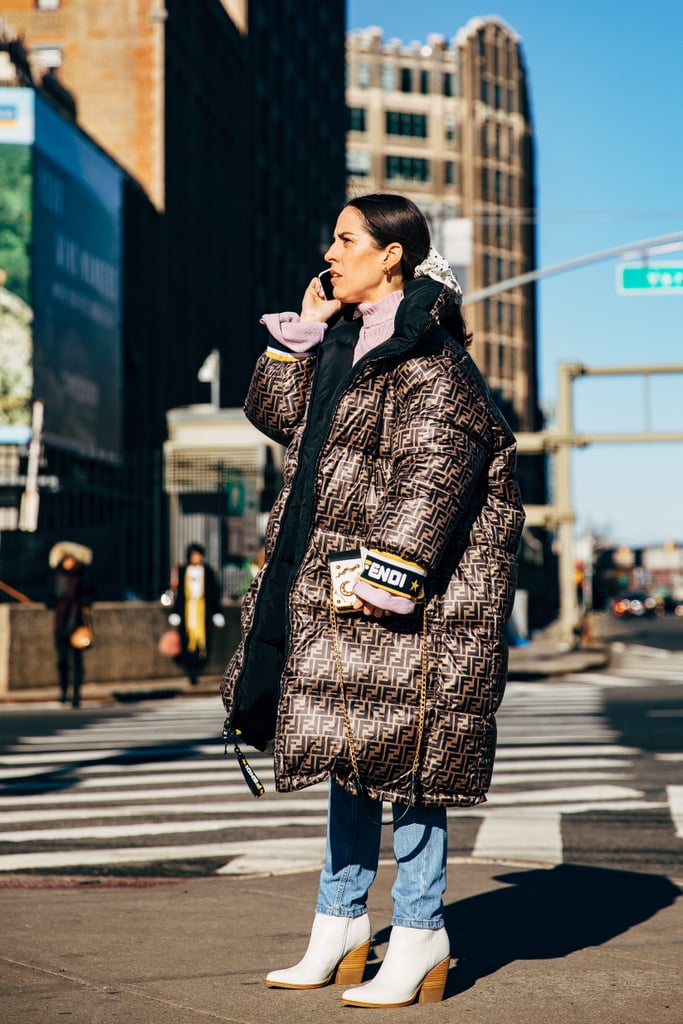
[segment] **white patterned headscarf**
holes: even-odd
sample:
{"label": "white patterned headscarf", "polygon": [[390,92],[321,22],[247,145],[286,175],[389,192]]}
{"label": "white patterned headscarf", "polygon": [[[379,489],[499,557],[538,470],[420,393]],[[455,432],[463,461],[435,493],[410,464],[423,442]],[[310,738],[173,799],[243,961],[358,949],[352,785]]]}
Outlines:
{"label": "white patterned headscarf", "polygon": [[414,277],[428,277],[442,284],[451,294],[458,306],[462,303],[462,290],[446,259],[432,246],[426,259],[416,267],[414,273]]}

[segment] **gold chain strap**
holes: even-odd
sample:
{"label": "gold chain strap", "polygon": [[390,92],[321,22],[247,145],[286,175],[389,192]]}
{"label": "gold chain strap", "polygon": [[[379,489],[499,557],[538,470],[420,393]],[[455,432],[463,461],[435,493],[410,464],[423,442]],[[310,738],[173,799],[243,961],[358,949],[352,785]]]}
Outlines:
{"label": "gold chain strap", "polygon": [[[337,672],[337,679],[342,700],[342,706],[352,766],[357,782],[361,783],[357,755],[352,730],[343,676],[343,667],[340,650],[338,632],[338,618],[334,603],[332,590],[330,596],[330,619],[332,630],[333,648]],[[427,616],[427,603],[425,599],[423,606],[423,625],[421,643],[421,665],[420,698],[417,742],[412,766],[413,786],[418,773],[424,732],[427,698],[428,651]]]}

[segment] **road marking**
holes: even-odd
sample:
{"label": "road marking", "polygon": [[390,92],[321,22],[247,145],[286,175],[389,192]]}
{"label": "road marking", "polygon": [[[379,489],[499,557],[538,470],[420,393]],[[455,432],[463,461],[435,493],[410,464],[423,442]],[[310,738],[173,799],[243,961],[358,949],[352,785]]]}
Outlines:
{"label": "road marking", "polygon": [[581,786],[557,788],[538,790],[526,790],[519,793],[498,794],[492,786],[486,802],[486,806],[519,805],[538,804],[536,805],[563,803],[590,802],[597,802],[615,800],[635,800],[644,798],[645,794],[638,790],[625,787],[604,785],[605,786]]}
{"label": "road marking", "polygon": [[97,826],[10,831],[0,834],[0,841],[17,843],[41,841],[64,841],[110,839],[137,836],[149,836],[180,833],[185,834],[226,830],[240,828],[282,828],[292,826],[304,826],[325,825],[327,820],[326,814],[301,816],[289,815],[278,817],[274,816],[255,819],[252,815],[239,818],[224,819],[219,821],[211,820],[172,822],[146,822],[142,824],[126,824],[114,826]]}
{"label": "road marking", "polygon": [[514,811],[500,812],[486,815],[480,826],[472,853],[473,857],[488,859],[525,859],[533,850],[533,859],[552,864],[562,864],[563,852],[561,829],[561,813],[553,811],[529,809],[518,809]]}
{"label": "road marking", "polygon": [[325,840],[321,837],[311,837],[297,840],[244,840],[240,842],[180,846],[142,847],[115,849],[60,851],[0,856],[0,871],[6,872],[32,870],[43,870],[64,867],[110,865],[188,860],[223,858],[244,856],[258,858],[261,863],[271,857],[275,861],[293,856],[299,865],[305,860],[310,867],[321,865],[324,857]]}
{"label": "road marking", "polygon": [[683,839],[683,786],[672,785],[667,787],[667,793],[670,815],[675,828],[677,838]]}
{"label": "road marking", "polygon": [[270,800],[261,798],[252,805],[243,801],[200,803],[194,801],[190,803],[169,805],[160,803],[111,807],[26,810],[2,814],[2,824],[26,824],[34,822],[91,820],[95,819],[141,817],[148,815],[159,815],[172,816],[196,814],[210,814],[223,815],[244,811],[246,806],[255,812],[262,813],[302,811],[312,810],[327,811],[327,798],[308,798],[292,799],[283,796]]}
{"label": "road marking", "polygon": [[561,745],[517,747],[510,749],[499,747],[496,753],[496,761],[511,759],[517,760],[519,756],[530,758],[541,758],[551,756],[559,758],[567,758],[582,757],[589,753],[595,756],[631,756],[639,753],[638,748],[624,747],[617,745],[606,745],[581,744],[577,745]]}

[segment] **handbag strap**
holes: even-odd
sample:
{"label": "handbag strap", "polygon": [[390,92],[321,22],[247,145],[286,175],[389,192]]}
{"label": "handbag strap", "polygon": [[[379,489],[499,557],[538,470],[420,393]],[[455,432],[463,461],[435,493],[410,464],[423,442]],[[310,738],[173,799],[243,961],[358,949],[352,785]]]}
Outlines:
{"label": "handbag strap", "polygon": [[[423,623],[421,643],[420,692],[418,719],[418,734],[411,771],[410,799],[403,814],[394,823],[400,821],[414,803],[416,792],[416,782],[419,774],[426,715],[427,691],[428,656],[427,602],[425,598],[423,605]],[[333,593],[331,587],[330,600],[330,621],[332,629],[333,649],[337,673],[337,680],[340,692],[345,726],[356,787],[359,797],[363,798],[366,793],[361,777],[348,706],[338,634],[338,618],[333,599]]]}

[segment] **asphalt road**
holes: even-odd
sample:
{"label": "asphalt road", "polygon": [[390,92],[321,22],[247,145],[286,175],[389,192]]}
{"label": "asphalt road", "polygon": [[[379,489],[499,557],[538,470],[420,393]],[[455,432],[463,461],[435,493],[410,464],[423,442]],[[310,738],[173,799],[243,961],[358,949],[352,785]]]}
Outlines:
{"label": "asphalt road", "polygon": [[[53,704],[4,708],[0,717],[0,872],[177,876],[210,874],[220,868],[247,875],[274,863],[283,868],[319,862],[325,828],[326,788],[318,787],[285,796],[274,794],[270,759],[256,753],[251,761],[267,787],[266,797],[256,802],[247,791],[234,759],[223,755],[221,706],[216,698],[179,697],[133,704],[87,704],[78,711]],[[520,863],[574,863],[683,877],[683,619],[621,622],[608,617],[603,621],[614,644],[612,661],[606,670],[510,684],[499,717],[499,746],[490,800],[479,808],[453,812],[448,819],[450,856]],[[391,829],[384,830],[383,855],[391,856]]]}

